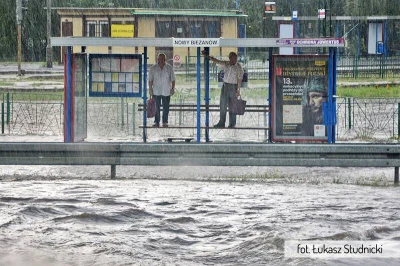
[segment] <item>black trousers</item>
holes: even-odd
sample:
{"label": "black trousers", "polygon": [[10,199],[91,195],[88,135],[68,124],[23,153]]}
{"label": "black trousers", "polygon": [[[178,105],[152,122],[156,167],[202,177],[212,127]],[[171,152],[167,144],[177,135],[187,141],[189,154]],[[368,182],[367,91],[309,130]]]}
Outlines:
{"label": "black trousers", "polygon": [[[237,84],[234,84],[224,83],[222,89],[221,88],[220,103],[220,120],[218,124],[223,125],[225,125],[226,119],[227,109],[231,100],[235,98],[236,98]],[[236,115],[232,114],[232,113],[229,109],[229,126],[235,126],[236,124]]]}
{"label": "black trousers", "polygon": [[160,112],[161,106],[163,106],[163,110],[162,121],[163,124],[168,123],[168,119],[170,102],[170,96],[168,96],[154,95],[156,102],[156,108],[155,123],[158,124],[160,123]]}

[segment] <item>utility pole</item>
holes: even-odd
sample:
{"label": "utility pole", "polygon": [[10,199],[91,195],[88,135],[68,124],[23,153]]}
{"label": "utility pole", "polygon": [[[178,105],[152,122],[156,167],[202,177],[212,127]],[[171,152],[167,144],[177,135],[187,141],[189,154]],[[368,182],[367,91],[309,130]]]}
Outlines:
{"label": "utility pole", "polygon": [[16,11],[17,29],[18,33],[17,38],[18,43],[17,46],[17,52],[18,70],[18,76],[21,76],[21,31],[22,25],[21,27],[22,21],[22,0],[16,0]]}
{"label": "utility pole", "polygon": [[52,58],[52,54],[51,35],[51,0],[47,0],[47,38],[46,57],[46,62],[47,68],[51,68],[53,67]]}
{"label": "utility pole", "polygon": [[334,37],[332,33],[332,0],[329,0],[329,17],[330,15],[329,20],[329,31],[330,37]]}

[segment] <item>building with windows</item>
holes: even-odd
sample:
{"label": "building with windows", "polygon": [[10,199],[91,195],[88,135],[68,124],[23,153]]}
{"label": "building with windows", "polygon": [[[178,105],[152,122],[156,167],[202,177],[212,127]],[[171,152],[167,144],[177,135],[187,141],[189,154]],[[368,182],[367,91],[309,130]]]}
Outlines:
{"label": "building with windows", "polygon": [[[59,7],[54,9],[56,9],[60,19],[60,29],[61,37],[75,36],[78,37],[113,37],[118,38],[122,37],[127,38],[149,37],[162,38],[238,38],[238,18],[248,16],[237,10],[171,10],[149,9],[121,8],[77,8]],[[166,54],[169,60],[173,58],[180,58],[182,64],[186,62],[182,61],[196,55],[196,47],[159,47],[155,43],[153,47],[148,47],[149,64],[155,63],[156,55],[161,52]],[[123,53],[135,54],[143,52],[143,47],[86,47],[86,53]],[[216,56],[226,56],[231,50],[237,50],[237,48],[222,47],[211,48],[211,53]],[[81,47],[74,47],[74,53],[81,52]]]}

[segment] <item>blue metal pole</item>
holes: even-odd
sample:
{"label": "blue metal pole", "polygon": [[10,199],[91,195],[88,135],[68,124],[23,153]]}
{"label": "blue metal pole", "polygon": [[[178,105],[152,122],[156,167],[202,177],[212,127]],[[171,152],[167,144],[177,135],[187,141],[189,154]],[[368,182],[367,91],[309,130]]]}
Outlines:
{"label": "blue metal pole", "polygon": [[269,49],[269,61],[268,59],[269,67],[269,79],[268,98],[268,106],[269,104],[268,111],[268,141],[271,142],[272,140],[272,136],[271,120],[272,122],[271,114],[272,90],[273,85],[272,82],[273,76],[272,78],[273,68],[272,63],[273,49],[271,46]]}
{"label": "blue metal pole", "polygon": [[[337,78],[337,49],[335,48],[331,48],[333,52],[333,62],[332,77],[333,91],[333,95],[337,96],[337,82],[336,84]],[[336,97],[333,97],[332,102],[332,108],[333,116],[332,120],[333,124],[332,129],[332,142],[335,143],[336,139],[336,118],[337,120],[336,113]]]}
{"label": "blue metal pole", "polygon": [[72,47],[68,45],[67,50],[67,90],[66,95],[67,93],[66,102],[66,107],[67,107],[65,111],[66,113],[66,132],[65,142],[69,143],[70,141],[71,143],[71,131],[72,127],[71,123],[72,97]]}
{"label": "blue metal pole", "polygon": [[328,143],[332,143],[332,117],[333,119],[332,109],[333,101],[332,103],[333,95],[333,81],[332,83],[333,77],[333,49],[329,47],[329,52],[328,73],[328,109],[327,107],[328,112],[327,116],[324,117],[328,117],[328,121],[324,121],[324,123],[327,127],[328,139]]}
{"label": "blue metal pole", "polygon": [[[210,66],[209,59],[207,58],[205,58],[205,71],[204,69],[205,77],[205,104],[206,108],[205,119],[205,127],[206,125],[205,134],[206,142],[209,142],[209,107],[210,95],[209,97],[210,89],[210,83],[209,78],[210,74]],[[205,47],[205,51],[207,55],[208,53],[209,55],[210,49],[209,47]]]}
{"label": "blue metal pole", "polygon": [[144,47],[143,57],[143,83],[144,81],[143,88],[143,106],[146,106],[143,110],[143,142],[146,142],[147,140],[146,132],[147,120],[147,108],[146,103],[147,105],[147,47]]}
{"label": "blue metal pole", "polygon": [[197,143],[200,143],[200,137],[201,133],[200,129],[201,117],[200,118],[201,112],[200,106],[201,98],[201,86],[200,88],[201,82],[201,71],[200,52],[200,47],[197,47]]}

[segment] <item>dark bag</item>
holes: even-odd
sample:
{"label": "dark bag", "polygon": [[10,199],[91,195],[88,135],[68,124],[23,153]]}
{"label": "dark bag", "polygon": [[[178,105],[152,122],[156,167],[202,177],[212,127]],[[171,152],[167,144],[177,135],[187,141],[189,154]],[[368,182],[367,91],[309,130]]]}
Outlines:
{"label": "dark bag", "polygon": [[147,101],[147,118],[153,118],[155,116],[156,112],[156,102],[154,98],[153,97]]}
{"label": "dark bag", "polygon": [[234,98],[230,101],[229,108],[231,113],[235,115],[244,115],[247,101],[241,99],[241,95],[239,98]]}

